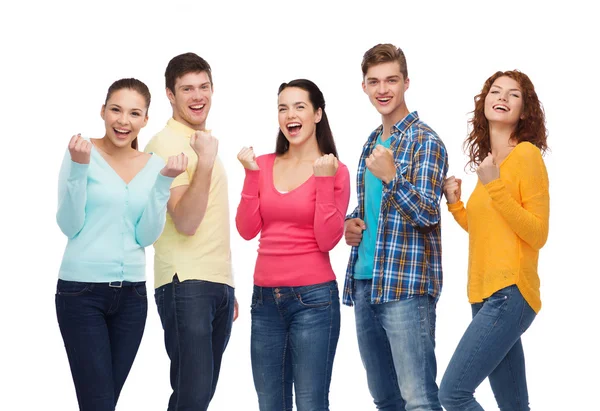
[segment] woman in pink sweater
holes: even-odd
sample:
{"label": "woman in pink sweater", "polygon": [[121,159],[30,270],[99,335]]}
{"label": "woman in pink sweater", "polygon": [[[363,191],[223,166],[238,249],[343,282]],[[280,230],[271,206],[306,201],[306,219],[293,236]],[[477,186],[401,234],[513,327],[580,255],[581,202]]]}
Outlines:
{"label": "woman in pink sweater", "polygon": [[237,156],[247,173],[236,217],[236,226],[241,236],[248,241],[261,233],[255,270],[252,303],[251,357],[254,381],[261,411],[292,410],[292,386],[296,387],[296,404],[299,410],[329,410],[328,396],[334,357],[340,330],[340,311],[337,281],[330,263],[329,254],[341,238],[350,194],[349,173],[347,167],[338,161],[334,140],[327,119],[323,94],[312,81],[301,79],[281,84],[278,95],[279,130],[275,153],[256,158],[252,148],[243,148]]}
{"label": "woman in pink sweater", "polygon": [[477,411],[483,409],[474,397],[475,389],[488,377],[500,410],[529,411],[524,355],[521,336],[530,326],[541,307],[539,278],[537,270],[539,251],[547,241],[549,222],[549,199],[548,178],[542,155],[547,148],[546,139],[545,116],[532,83],[526,75],[518,71],[496,72],[485,83],[481,92],[476,98],[471,132],[465,143],[470,159],[469,163],[476,171],[479,180],[465,207],[461,199],[461,181],[452,176],[445,181],[444,190],[449,209],[455,219],[469,234],[468,295],[473,318],[448,365],[440,386],[439,396],[442,406],[448,411]]}

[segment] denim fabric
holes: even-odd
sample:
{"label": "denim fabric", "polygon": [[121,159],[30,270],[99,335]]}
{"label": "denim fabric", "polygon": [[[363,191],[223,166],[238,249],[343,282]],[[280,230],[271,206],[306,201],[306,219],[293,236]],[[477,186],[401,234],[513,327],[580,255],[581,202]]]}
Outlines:
{"label": "denim fabric", "polygon": [[355,319],[360,353],[367,375],[369,389],[377,409],[389,411],[441,411],[436,380],[437,368],[435,354],[435,313],[436,301],[433,297],[425,295],[381,304],[371,304],[371,294],[372,280],[355,280]]}
{"label": "denim fabric", "polygon": [[114,411],[122,388],[136,356],[144,331],[147,313],[146,287],[144,282],[128,283],[110,283],[121,287],[110,287],[108,283],[92,283],[58,280],[55,302],[58,321],[68,357],[77,395],[80,411]]}
{"label": "denim fabric", "polygon": [[292,386],[296,395],[296,404],[298,411],[322,411],[329,410],[329,390],[335,353],[340,331],[340,305],[337,281],[307,286],[273,288],[254,286],[251,311],[252,324],[251,337],[251,355],[254,384],[258,395],[259,409],[263,411],[289,411],[293,409]]}
{"label": "denim fabric", "polygon": [[500,411],[525,411],[530,410],[525,371],[525,363],[523,349],[520,336],[528,329],[535,317],[535,313],[522,296],[517,287],[513,285],[498,291],[481,303],[472,304],[473,319],[462,338],[452,357],[442,380],[439,396],[444,408],[449,411],[479,411],[483,409],[474,398],[475,389],[488,377]]}
{"label": "denim fabric", "polygon": [[232,327],[234,308],[234,289],[228,285],[199,280],[188,280],[180,282],[176,274],[172,282],[156,289],[155,298],[164,333],[166,350],[171,361],[170,379],[173,392],[169,400],[168,411],[202,411],[207,409],[215,391],[219,375],[222,357],[229,340]]}

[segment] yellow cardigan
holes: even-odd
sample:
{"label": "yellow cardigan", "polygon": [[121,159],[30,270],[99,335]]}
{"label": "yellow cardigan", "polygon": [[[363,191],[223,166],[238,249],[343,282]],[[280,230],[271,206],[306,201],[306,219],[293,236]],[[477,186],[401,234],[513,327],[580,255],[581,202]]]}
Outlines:
{"label": "yellow cardigan", "polygon": [[528,142],[522,142],[513,149],[500,165],[500,178],[483,185],[479,180],[465,208],[462,200],[447,206],[455,219],[469,234],[468,295],[469,303],[477,303],[490,296],[495,292],[510,285],[516,285],[527,302],[536,313],[541,309],[540,284],[537,270],[539,251],[546,241],[549,227],[549,185],[547,172],[539,149]]}

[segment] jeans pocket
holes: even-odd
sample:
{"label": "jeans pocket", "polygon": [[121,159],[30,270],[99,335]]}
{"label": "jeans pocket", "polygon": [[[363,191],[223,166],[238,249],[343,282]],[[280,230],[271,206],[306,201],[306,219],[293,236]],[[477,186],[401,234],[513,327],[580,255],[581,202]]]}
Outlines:
{"label": "jeans pocket", "polygon": [[302,306],[314,308],[323,307],[331,305],[332,301],[332,292],[329,284],[316,288],[312,288],[305,291],[297,292],[296,295],[299,301]]}
{"label": "jeans pocket", "polygon": [[83,294],[90,290],[90,284],[83,282],[71,281],[59,280],[57,284],[57,288],[56,293],[57,296],[78,296]]}
{"label": "jeans pocket", "polygon": [[147,292],[146,285],[144,282],[143,284],[133,285],[134,292],[138,297],[145,298],[147,297]]}

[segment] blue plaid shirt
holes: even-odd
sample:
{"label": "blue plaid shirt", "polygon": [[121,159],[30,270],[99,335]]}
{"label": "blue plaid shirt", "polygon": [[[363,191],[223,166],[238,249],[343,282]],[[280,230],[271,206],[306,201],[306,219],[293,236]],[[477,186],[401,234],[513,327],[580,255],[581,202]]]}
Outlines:
{"label": "blue plaid shirt", "polygon": [[[395,153],[396,177],[383,187],[381,206],[376,239],[371,302],[375,304],[406,299],[418,295],[430,295],[437,299],[440,295],[442,284],[440,211],[443,182],[448,168],[447,152],[443,142],[431,128],[419,119],[415,110],[393,126],[390,149]],[[381,126],[372,132],[363,149],[357,173],[358,206],[347,218],[364,218],[364,185],[365,161],[374,148],[378,134],[383,130]],[[343,299],[344,304],[353,306],[354,268],[358,254],[358,247],[352,247],[346,274]]]}

